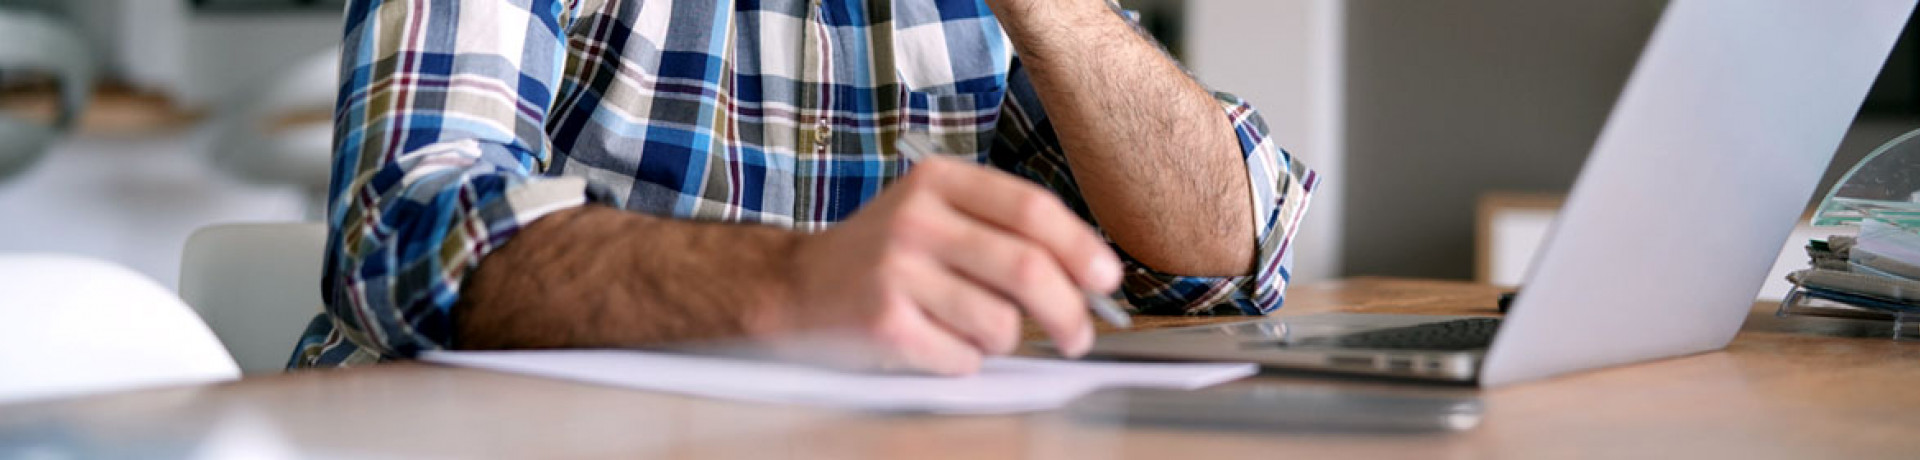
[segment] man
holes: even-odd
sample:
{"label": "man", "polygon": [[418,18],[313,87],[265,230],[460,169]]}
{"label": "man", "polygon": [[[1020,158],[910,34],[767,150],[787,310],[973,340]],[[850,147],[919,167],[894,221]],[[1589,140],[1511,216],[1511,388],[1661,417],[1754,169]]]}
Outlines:
{"label": "man", "polygon": [[[1264,313],[1279,307],[1286,280],[1287,246],[1315,182],[1312,175],[1272,144],[1253,109],[1231,96],[1210,94],[1103,0],[355,0],[348,6],[324,289],[331,321],[317,321],[295,356],[295,365],[326,366],[394,359],[437,348],[649,347],[725,343],[792,359],[853,368],[964,374],[1016,346],[1024,315],[1075,357],[1090,348],[1093,332],[1081,293],[1122,291],[1135,310],[1152,313]],[[891,145],[906,132],[930,133],[944,150],[976,161],[933,159],[911,165]]]}

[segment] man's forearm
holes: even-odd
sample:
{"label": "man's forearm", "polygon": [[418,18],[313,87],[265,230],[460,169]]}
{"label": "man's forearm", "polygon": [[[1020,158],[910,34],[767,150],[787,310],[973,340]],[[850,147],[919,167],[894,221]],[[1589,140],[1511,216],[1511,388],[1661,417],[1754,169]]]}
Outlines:
{"label": "man's forearm", "polygon": [[799,234],[771,227],[679,221],[633,213],[602,206],[589,206],[548,215],[527,226],[505,245],[487,256],[465,282],[455,314],[455,347],[473,349],[583,347],[645,347],[742,338],[750,334],[759,313],[789,299],[786,263]]}
{"label": "man's forearm", "polygon": [[1018,50],[1064,149],[1084,198],[1107,235],[1131,255],[1159,271],[1183,275],[1240,275],[1249,272],[1255,253],[1255,235],[1246,172],[1237,139],[1215,99],[1146,38],[1139,35],[1102,0],[989,0]]}

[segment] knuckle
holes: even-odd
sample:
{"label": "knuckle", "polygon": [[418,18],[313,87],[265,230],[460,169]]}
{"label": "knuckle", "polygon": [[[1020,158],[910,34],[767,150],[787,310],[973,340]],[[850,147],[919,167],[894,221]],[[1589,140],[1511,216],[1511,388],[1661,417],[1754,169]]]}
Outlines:
{"label": "knuckle", "polygon": [[1059,211],[1056,197],[1051,194],[1033,187],[1023,187],[1015,199],[1016,210],[1017,214],[1016,218],[1021,225],[1029,226],[1044,225],[1054,218]]}
{"label": "knuckle", "polygon": [[902,183],[904,189],[911,193],[922,194],[926,193],[934,189],[933,185],[937,182],[938,176],[943,174],[933,168],[923,168],[916,168],[903,178]]}
{"label": "knuckle", "polygon": [[888,307],[880,311],[872,321],[868,331],[870,338],[875,344],[884,349],[897,350],[908,348],[917,334],[914,323],[910,321],[907,312],[908,308],[897,302],[892,302]]}
{"label": "knuckle", "polygon": [[925,201],[936,199],[937,190],[927,185],[927,181],[909,173],[908,176],[893,184],[887,186],[882,193],[885,197],[883,199],[892,201],[892,215],[923,206]]}
{"label": "knuckle", "polygon": [[927,207],[909,204],[896,211],[889,220],[889,233],[895,240],[912,241],[917,237],[927,235],[937,228],[931,212],[922,210]]}
{"label": "knuckle", "polygon": [[910,303],[906,300],[909,296],[907,290],[913,280],[910,279],[911,263],[908,256],[898,251],[888,251],[880,256],[878,262],[874,264],[872,278],[886,301],[882,306],[882,311],[910,308]]}
{"label": "knuckle", "polygon": [[998,308],[986,313],[983,319],[987,325],[987,332],[984,337],[986,348],[995,354],[1007,354],[1012,352],[1018,345],[1021,327],[1019,315],[1009,308]]}
{"label": "knuckle", "polygon": [[1023,246],[1014,253],[1010,272],[1011,276],[1012,289],[1019,293],[1030,293],[1046,288],[1045,284],[1054,269],[1054,263],[1051,257],[1039,249],[1029,246]]}
{"label": "knuckle", "polygon": [[913,164],[912,168],[908,172],[904,177],[903,181],[911,184],[915,187],[924,187],[930,185],[928,183],[943,175],[950,174],[949,167],[938,161],[927,161]]}

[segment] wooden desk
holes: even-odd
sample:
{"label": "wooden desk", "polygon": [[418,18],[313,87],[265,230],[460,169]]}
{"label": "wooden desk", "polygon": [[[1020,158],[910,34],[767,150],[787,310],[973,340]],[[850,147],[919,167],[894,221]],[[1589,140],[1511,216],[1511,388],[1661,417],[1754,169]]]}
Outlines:
{"label": "wooden desk", "polygon": [[[210,439],[269,439],[308,454],[480,457],[979,458],[1550,458],[1582,457],[1853,458],[1920,457],[1920,344],[1890,342],[1868,323],[1844,320],[1772,318],[1770,306],[1757,304],[1743,332],[1726,351],[1573,375],[1482,392],[1471,388],[1265,376],[1230,385],[1298,385],[1358,391],[1481,394],[1488,411],[1480,427],[1462,433],[1406,435],[1242,432],[1089,423],[1055,413],[978,417],[892,416],[722,402],[468,370],[411,364],[289,374],[214,386],[153,390],[0,408],[0,457],[23,443],[86,446],[92,454],[185,452]],[[1464,283],[1377,279],[1294,287],[1286,315],[1328,311],[1482,313],[1492,310],[1495,289]],[[1196,318],[1163,318],[1141,322],[1160,327],[1216,320]]]}
{"label": "wooden desk", "polygon": [[[95,87],[90,101],[77,122],[77,131],[84,134],[127,137],[176,132],[187,129],[208,116],[205,110],[180,106],[166,96],[114,83],[104,83]],[[0,89],[0,115],[49,124],[56,118],[61,106],[56,86]]]}

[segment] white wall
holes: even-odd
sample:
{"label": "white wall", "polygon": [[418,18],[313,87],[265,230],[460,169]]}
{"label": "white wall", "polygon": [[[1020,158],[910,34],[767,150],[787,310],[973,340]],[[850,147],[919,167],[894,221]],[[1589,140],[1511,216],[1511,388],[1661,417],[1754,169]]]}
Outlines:
{"label": "white wall", "polygon": [[1339,276],[1345,182],[1343,65],[1346,5],[1343,0],[1191,0],[1186,2],[1185,63],[1206,85],[1244,97],[1256,105],[1281,145],[1321,174],[1325,185],[1315,194],[1307,217],[1295,241],[1294,282],[1310,282]]}
{"label": "white wall", "polygon": [[[1468,279],[1473,271],[1473,215],[1478,196],[1489,191],[1564,193],[1569,189],[1666,2],[1659,0],[1350,0],[1347,9],[1347,155],[1344,274]],[[1857,120],[1841,145],[1821,190],[1873,147],[1920,125],[1915,117],[1879,115]]]}
{"label": "white wall", "polygon": [[1384,275],[1469,279],[1473,268],[1473,215],[1478,195],[1491,190],[1563,192],[1569,188],[1664,5],[1659,0],[1354,0],[1348,3],[1347,76],[1347,182],[1343,268],[1348,275]]}

